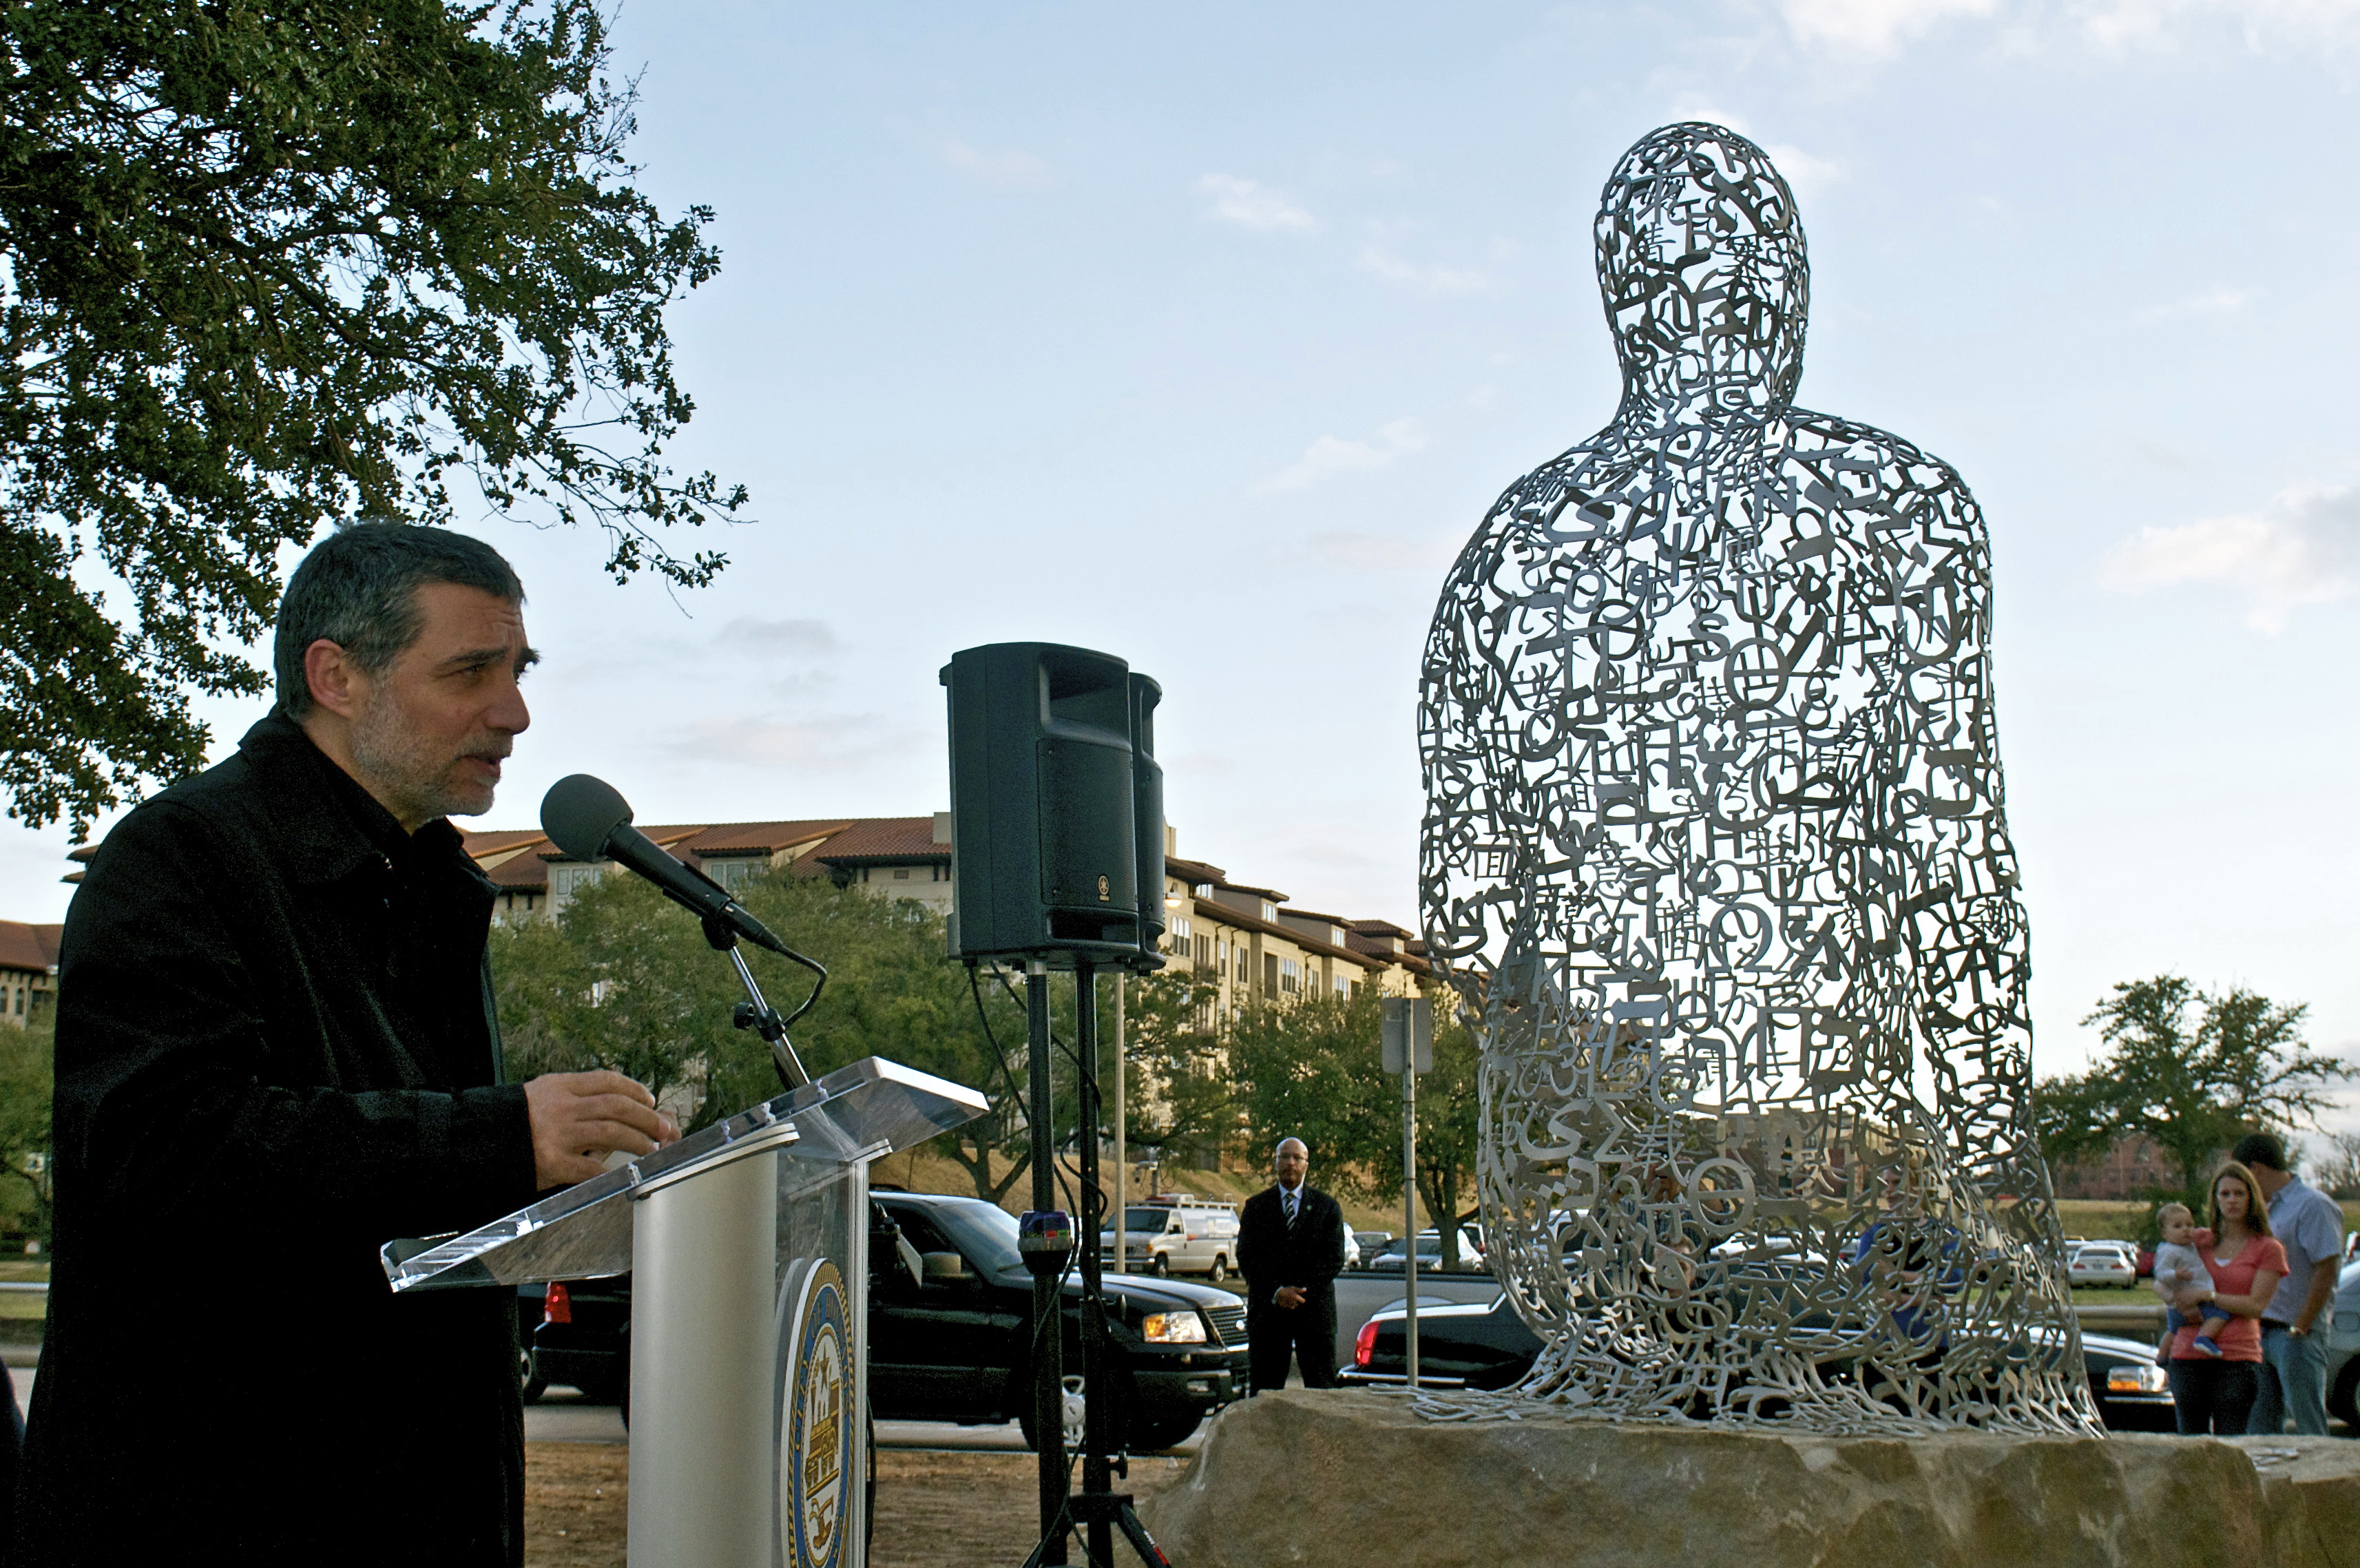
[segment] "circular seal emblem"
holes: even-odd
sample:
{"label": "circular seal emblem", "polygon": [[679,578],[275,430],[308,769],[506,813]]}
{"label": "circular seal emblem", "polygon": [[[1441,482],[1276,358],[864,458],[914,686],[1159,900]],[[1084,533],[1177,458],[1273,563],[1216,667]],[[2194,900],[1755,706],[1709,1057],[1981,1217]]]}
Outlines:
{"label": "circular seal emblem", "polygon": [[781,1480],[784,1558],[790,1568],[837,1568],[843,1561],[848,1512],[855,1504],[854,1483],[856,1423],[858,1420],[843,1279],[833,1264],[822,1259],[807,1274],[793,1331],[792,1350],[785,1388],[786,1415]]}

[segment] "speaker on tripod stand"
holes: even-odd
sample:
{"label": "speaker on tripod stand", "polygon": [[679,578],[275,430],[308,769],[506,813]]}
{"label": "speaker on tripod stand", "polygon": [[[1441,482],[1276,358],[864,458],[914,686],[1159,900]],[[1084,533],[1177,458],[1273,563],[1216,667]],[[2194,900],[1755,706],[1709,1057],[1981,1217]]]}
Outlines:
{"label": "speaker on tripod stand", "polygon": [[[1109,1564],[1118,1530],[1151,1568],[1169,1568],[1124,1495],[1115,1493],[1104,1378],[1106,1321],[1097,1239],[1105,1207],[1098,1179],[1099,1112],[1095,977],[1101,967],[1149,973],[1164,965],[1158,948],[1165,925],[1162,771],[1153,757],[1153,721],[1161,688],[1112,656],[1060,645],[1014,642],[962,650],[941,673],[948,693],[953,846],[950,954],[967,963],[1021,962],[1025,971],[1033,1211],[1022,1219],[1025,1261],[1034,1273],[1032,1407],[1039,1448],[1042,1537],[1027,1565],[1065,1563],[1067,1532],[1085,1529],[1092,1562]],[[1076,984],[1076,1124],[1082,1211],[1077,1225],[1056,1210],[1049,988],[1052,971],[1071,971]],[[1070,1492],[1063,1442],[1063,1280],[1079,1266],[1084,1406],[1083,1488]]]}

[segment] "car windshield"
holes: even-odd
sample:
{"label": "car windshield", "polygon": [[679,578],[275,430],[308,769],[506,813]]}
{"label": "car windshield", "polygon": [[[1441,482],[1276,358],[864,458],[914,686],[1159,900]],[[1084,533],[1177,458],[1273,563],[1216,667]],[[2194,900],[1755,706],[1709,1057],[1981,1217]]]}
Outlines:
{"label": "car windshield", "polygon": [[1022,1259],[1017,1244],[1018,1227],[1016,1218],[998,1207],[977,1199],[956,1199],[929,1206],[932,1214],[967,1257],[983,1271],[995,1272],[1022,1266]]}
{"label": "car windshield", "polygon": [[1162,1232],[1172,1211],[1160,1207],[1130,1207],[1125,1210],[1125,1226],[1129,1232]]}

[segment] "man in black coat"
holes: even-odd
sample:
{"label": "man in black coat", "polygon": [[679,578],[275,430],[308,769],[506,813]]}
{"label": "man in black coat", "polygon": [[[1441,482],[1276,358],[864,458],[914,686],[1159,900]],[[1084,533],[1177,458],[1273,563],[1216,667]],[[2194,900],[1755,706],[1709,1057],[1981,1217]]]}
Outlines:
{"label": "man in black coat", "polygon": [[517,681],[529,663],[516,577],[490,547],[445,530],[372,523],[342,529],[310,554],[289,583],[277,630],[278,706],[223,764],[163,791],[120,821],[96,853],[63,931],[56,1031],[54,1272],[19,1496],[19,1563],[158,1562],[518,1563],[522,1554],[522,1444],[515,1291],[493,1287],[393,1298],[377,1258],[384,1241],[474,1227],[597,1170],[609,1149],[646,1152],[677,1133],[642,1087],[609,1072],[506,1083],[484,953],[494,893],[444,817],[488,810],[503,757],[529,720]]}
{"label": "man in black coat", "polygon": [[1333,1283],[1343,1266],[1345,1226],[1339,1206],[1328,1193],[1307,1186],[1308,1153],[1303,1140],[1289,1137],[1279,1143],[1273,1156],[1274,1186],[1250,1198],[1242,1207],[1238,1242],[1240,1268],[1248,1283],[1248,1328],[1251,1392],[1284,1387],[1291,1356],[1299,1365],[1306,1388],[1334,1388],[1337,1316]]}

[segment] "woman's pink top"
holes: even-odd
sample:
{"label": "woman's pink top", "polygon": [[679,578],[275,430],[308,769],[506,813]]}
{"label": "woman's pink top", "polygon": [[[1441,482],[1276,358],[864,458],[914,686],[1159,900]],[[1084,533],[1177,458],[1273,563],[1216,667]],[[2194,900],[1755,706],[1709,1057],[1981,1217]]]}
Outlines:
{"label": "woman's pink top", "polygon": [[[2283,1246],[2272,1237],[2252,1237],[2234,1258],[2224,1260],[2215,1256],[2209,1247],[2199,1250],[2210,1271],[2214,1290],[2219,1295],[2242,1296],[2251,1294],[2256,1273],[2266,1269],[2284,1276],[2289,1267]],[[2263,1360],[2258,1319],[2234,1315],[2223,1324],[2215,1320],[2212,1326],[2223,1360],[2255,1362]],[[2192,1312],[2187,1324],[2179,1330],[2172,1342],[2171,1359],[2207,1359],[2192,1345],[2202,1325]]]}

